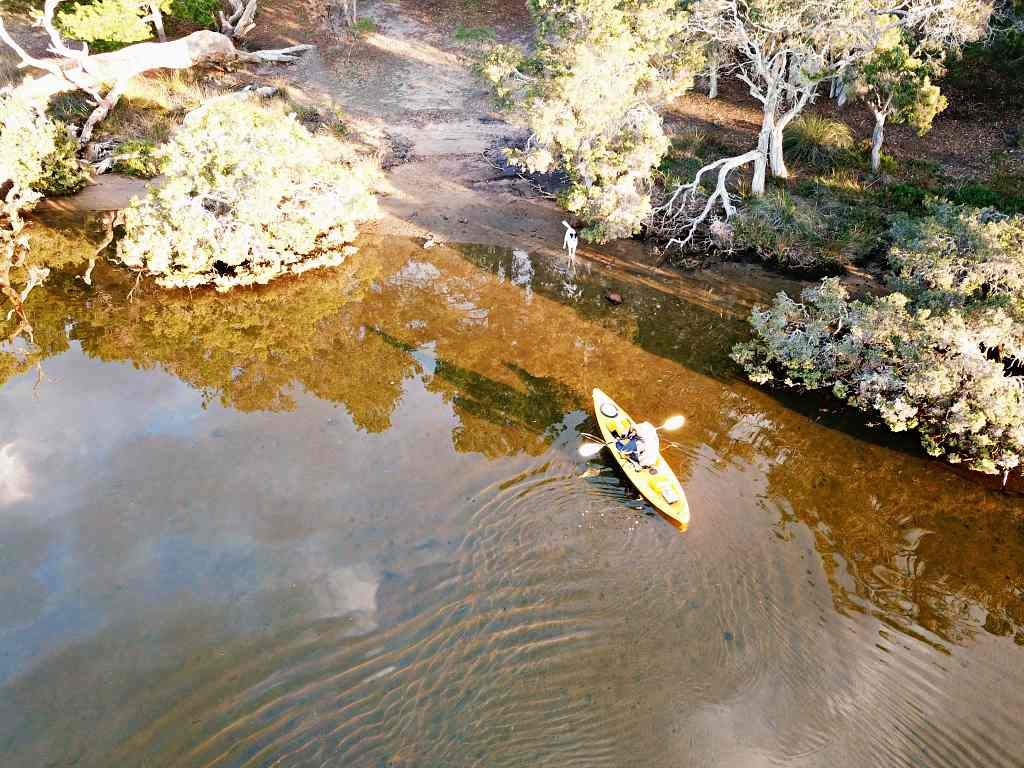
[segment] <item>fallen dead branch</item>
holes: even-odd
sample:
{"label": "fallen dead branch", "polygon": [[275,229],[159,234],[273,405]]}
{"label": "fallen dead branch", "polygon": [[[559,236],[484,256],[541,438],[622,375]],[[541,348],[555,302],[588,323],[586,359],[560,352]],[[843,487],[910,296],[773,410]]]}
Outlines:
{"label": "fallen dead branch", "polygon": [[257,8],[257,0],[249,0],[246,4],[238,0],[230,0],[232,7],[232,14],[226,17],[222,10],[218,13],[221,24],[221,33],[233,39],[239,39],[245,36],[255,25],[254,21]]}
{"label": "fallen dead branch", "polygon": [[[731,171],[764,158],[760,150],[752,150],[739,156],[720,159],[701,168],[690,183],[678,186],[663,203],[655,207],[648,223],[648,233],[666,244],[666,251],[674,247],[685,249],[691,246],[696,235],[706,224],[715,239],[719,239],[724,235],[721,224],[737,212],[727,184]],[[710,194],[706,194],[701,186],[701,181],[704,175],[717,173],[716,185]],[[719,205],[725,219],[712,218]]]}
{"label": "fallen dead branch", "polygon": [[140,43],[111,52],[91,55],[86,44],[77,50],[66,45],[53,24],[53,19],[59,0],[46,0],[41,23],[50,37],[49,49],[57,58],[40,59],[32,56],[12,37],[0,17],[0,40],[19,56],[19,68],[32,68],[46,72],[41,76],[28,78],[15,88],[16,92],[34,100],[46,100],[59,93],[81,90],[88,94],[96,104],[83,126],[79,139],[82,146],[88,142],[96,125],[104,119],[118,102],[129,81],[140,74],[157,69],[188,69],[199,65],[215,63],[222,64],[234,61],[287,63],[295,61],[301,53],[313,49],[313,45],[297,45],[282,49],[249,52],[238,49],[232,40],[251,28],[257,0],[252,0],[237,14],[226,20],[230,34],[201,30],[172,42]]}
{"label": "fallen dead branch", "polygon": [[508,178],[516,178],[526,183],[535,193],[544,198],[553,200],[557,199],[557,195],[548,191],[541,185],[532,179],[520,169],[510,165],[503,165],[499,162],[486,151],[480,154],[486,162],[500,172],[501,176],[491,179],[487,181],[496,181]]}

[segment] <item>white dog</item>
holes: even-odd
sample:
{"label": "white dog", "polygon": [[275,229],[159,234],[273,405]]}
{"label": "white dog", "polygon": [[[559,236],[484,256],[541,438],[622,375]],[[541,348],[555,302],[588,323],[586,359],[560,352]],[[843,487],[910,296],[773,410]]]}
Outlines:
{"label": "white dog", "polygon": [[563,243],[563,249],[568,251],[570,259],[574,261],[578,245],[578,235],[576,230],[565,221],[563,221],[566,231]]}

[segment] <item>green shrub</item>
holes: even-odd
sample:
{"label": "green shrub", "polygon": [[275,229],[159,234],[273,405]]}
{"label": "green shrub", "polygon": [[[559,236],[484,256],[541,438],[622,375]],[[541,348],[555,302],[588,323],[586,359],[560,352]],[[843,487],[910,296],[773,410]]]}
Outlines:
{"label": "green shrub", "polygon": [[[126,45],[147,40],[153,37],[154,29],[145,19],[150,13],[148,4],[139,0],[78,0],[61,4],[55,19],[58,28],[69,38],[87,42],[94,53],[115,50]],[[160,0],[160,10],[171,17],[206,27],[215,26],[217,13],[221,6],[218,0]]]}
{"label": "green shrub", "polygon": [[128,140],[119,145],[115,153],[120,158],[115,163],[112,170],[117,173],[140,178],[152,178],[161,174],[165,160],[158,154],[157,146],[151,142],[143,140]]}
{"label": "green shrub", "polygon": [[62,124],[57,124],[53,132],[54,149],[43,161],[43,172],[33,188],[45,195],[66,195],[75,193],[84,187],[88,181],[88,175],[78,160],[77,153],[79,146],[77,140],[68,127]]}
{"label": "green shrub", "polygon": [[755,308],[751,316],[754,338],[733,348],[733,357],[754,381],[807,389],[831,389],[835,396],[878,416],[894,431],[916,429],[927,452],[987,473],[1008,472],[1020,466],[1024,447],[1024,217],[1007,217],[988,211],[931,202],[927,218],[898,217],[891,232],[894,243],[889,256],[895,292],[881,298],[852,301],[836,278],[804,290],[799,304],[781,292],[770,308]]}
{"label": "green shrub", "polygon": [[235,286],[264,283],[277,276],[341,263],[355,249],[348,245],[357,235],[357,224],[376,215],[376,201],[371,190],[376,170],[356,156],[352,148],[327,135],[311,135],[294,117],[247,100],[222,98],[193,114],[156,156],[164,162],[165,183],[143,200],[134,200],[125,211],[125,235],[118,245],[118,259],[128,266],[154,275],[158,284],[167,287],[191,287],[210,284],[223,291]]}
{"label": "green shrub", "polygon": [[[45,269],[34,274],[35,266],[24,267],[31,257],[30,242],[23,214],[34,206],[43,194],[74,192],[87,180],[76,158],[77,142],[66,126],[47,117],[43,105],[28,100],[12,91],[0,91],[0,215],[0,280],[8,289],[0,299],[0,306],[10,304],[9,309],[0,309],[0,324],[10,311],[18,312],[20,321],[13,333],[26,332],[31,339],[32,331],[16,293],[15,280],[25,279],[20,291],[27,291],[49,272]],[[11,275],[16,269],[27,274]]]}
{"label": "green shrub", "polygon": [[46,116],[41,107],[9,92],[0,94],[0,184],[6,179],[45,195],[69,194],[80,190],[89,179],[77,159],[78,142],[67,126]]}
{"label": "green shrub", "polygon": [[55,19],[57,26],[63,34],[71,39],[85,41],[93,52],[112,51],[125,45],[146,40],[152,36],[152,27],[142,19],[148,14],[136,0],[91,0],[87,1],[62,3]]}
{"label": "green shrub", "polygon": [[786,128],[784,133],[783,146],[787,156],[794,160],[816,166],[829,166],[835,164],[837,160],[848,155],[854,146],[854,138],[851,130],[845,123],[812,114],[796,117]]}
{"label": "green shrub", "polygon": [[814,200],[793,197],[781,189],[770,190],[763,198],[749,200],[747,206],[731,221],[735,248],[751,251],[762,260],[788,270],[821,274],[836,271],[844,264],[862,257],[876,246],[880,235],[877,222],[855,208],[832,199]]}
{"label": "green shrub", "polygon": [[911,184],[898,183],[884,186],[878,193],[879,201],[890,208],[906,212],[923,213],[925,199],[929,196],[927,191]]}
{"label": "green shrub", "polygon": [[1006,213],[1024,213],[1024,194],[1007,194],[997,190],[986,184],[971,183],[951,190],[947,194],[948,199],[959,204],[982,208],[986,207],[995,208]]}
{"label": "green shrub", "polygon": [[162,9],[174,18],[190,22],[205,27],[213,27],[216,23],[216,13],[220,10],[221,6],[218,0],[174,0],[168,5],[166,0],[161,0]]}
{"label": "green shrub", "polygon": [[949,199],[955,202],[976,207],[998,207],[1000,196],[993,190],[984,184],[968,184],[953,190],[949,194]]}

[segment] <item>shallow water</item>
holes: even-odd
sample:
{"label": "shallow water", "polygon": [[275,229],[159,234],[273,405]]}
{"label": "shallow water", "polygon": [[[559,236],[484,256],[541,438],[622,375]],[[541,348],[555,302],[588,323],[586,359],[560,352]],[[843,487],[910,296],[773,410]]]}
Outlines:
{"label": "shallow water", "polygon": [[[1024,760],[1024,532],[1012,513],[1022,503],[922,457],[912,438],[897,440],[815,398],[779,398],[741,382],[727,356],[749,306],[779,285],[731,287],[720,277],[659,283],[494,248],[421,249],[412,242],[371,242],[342,269],[231,296],[170,294],[142,286],[129,304],[129,279],[101,265],[91,289],[69,275],[57,276],[28,302],[39,347],[0,354],[0,760],[3,766],[761,766],[1012,766]],[[605,462],[575,455],[594,385],[655,421],[682,410],[690,421],[664,452],[687,489],[693,521],[682,535],[650,511]],[[607,290],[623,294],[622,307],[604,301]]]}

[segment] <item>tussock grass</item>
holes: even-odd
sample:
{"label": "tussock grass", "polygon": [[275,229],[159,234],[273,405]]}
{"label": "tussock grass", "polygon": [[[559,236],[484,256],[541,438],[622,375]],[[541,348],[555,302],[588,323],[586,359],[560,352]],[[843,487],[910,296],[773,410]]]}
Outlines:
{"label": "tussock grass", "polygon": [[811,274],[826,274],[838,272],[846,265],[863,259],[878,245],[886,227],[885,216],[866,199],[858,205],[840,202],[825,184],[814,187],[806,184],[806,192],[818,191],[817,195],[795,196],[780,188],[771,189],[762,199],[747,199],[746,207],[733,221],[735,243],[741,249],[749,250],[762,260],[787,270]]}
{"label": "tussock grass", "polygon": [[816,115],[810,114],[795,118],[786,128],[783,141],[783,145],[787,158],[810,165],[832,167],[854,148],[854,137],[852,131],[845,123]]}
{"label": "tussock grass", "polygon": [[496,32],[495,28],[490,26],[472,27],[467,27],[459,22],[453,34],[454,39],[458,42],[465,43],[484,43],[492,41],[496,39]]}
{"label": "tussock grass", "polygon": [[160,72],[135,78],[130,84],[120,102],[101,125],[98,134],[145,141],[157,144],[165,142],[187,113],[222,92],[202,79],[198,72],[185,71]]}

